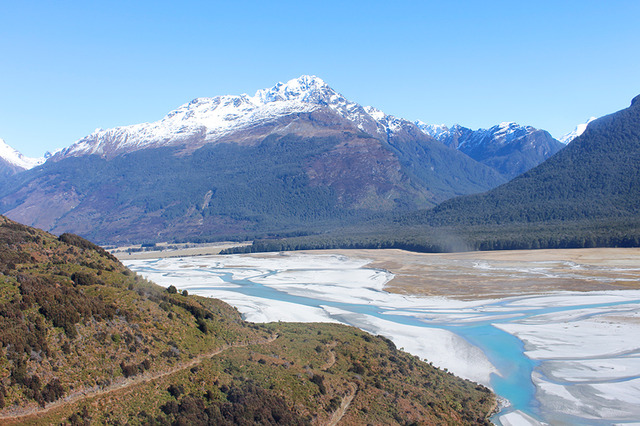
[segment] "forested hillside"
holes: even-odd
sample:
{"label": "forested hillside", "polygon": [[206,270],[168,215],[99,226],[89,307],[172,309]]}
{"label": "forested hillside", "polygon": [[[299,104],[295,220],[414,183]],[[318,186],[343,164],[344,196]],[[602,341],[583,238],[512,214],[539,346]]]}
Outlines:
{"label": "forested hillside", "polygon": [[640,216],[640,97],[636,97],[629,108],[593,121],[584,133],[563,150],[539,166],[488,193],[461,197],[444,202],[428,213],[423,214],[425,222],[431,225],[525,223],[541,222],[557,220],[564,221],[635,217]]}
{"label": "forested hillside", "polygon": [[640,246],[640,96],[633,99],[631,107],[591,122],[584,133],[563,150],[537,167],[505,184],[485,193],[458,197],[444,202],[432,210],[376,216],[361,226],[344,227],[337,232],[283,239],[260,240],[240,251],[260,251],[323,248],[399,248],[426,252],[476,250],[625,246]]}
{"label": "forested hillside", "polygon": [[[342,224],[355,223],[379,211],[408,211],[431,206],[455,195],[485,190],[503,181],[496,172],[423,135],[384,142],[358,131],[342,132],[332,129],[335,135],[302,137],[297,135],[269,136],[253,144],[228,143],[208,144],[192,152],[184,153],[185,146],[141,150],[107,159],[94,155],[66,158],[20,174],[0,194],[0,209],[11,217],[55,233],[72,232],[102,243],[150,242],[205,238],[210,239],[245,238],[260,235],[326,231]],[[316,124],[320,119],[316,113],[313,119]]]}

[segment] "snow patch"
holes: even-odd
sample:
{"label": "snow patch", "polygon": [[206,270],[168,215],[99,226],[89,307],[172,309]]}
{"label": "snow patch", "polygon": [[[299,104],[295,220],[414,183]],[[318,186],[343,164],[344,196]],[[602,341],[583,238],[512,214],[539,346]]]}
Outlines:
{"label": "snow patch", "polygon": [[1,158],[12,165],[21,169],[26,170],[33,168],[44,163],[47,160],[43,157],[39,158],[33,158],[25,156],[21,153],[12,147],[7,144],[3,139],[0,139],[0,158]]}
{"label": "snow patch", "polygon": [[116,155],[146,148],[179,145],[193,138],[203,139],[207,142],[214,142],[231,133],[261,125],[292,114],[313,112],[318,109],[328,107],[343,117],[354,123],[356,127],[368,133],[383,133],[387,130],[397,131],[403,126],[412,123],[389,116],[374,108],[365,108],[354,102],[350,101],[327,85],[323,80],[315,76],[304,75],[284,83],[280,82],[270,89],[258,90],[252,97],[246,94],[217,96],[212,98],[197,98],[171,112],[159,121],[132,125],[103,130],[98,129],[61,152],[57,157],[79,156],[95,154],[100,155]]}
{"label": "snow patch", "polygon": [[576,138],[583,134],[587,127],[592,121],[596,120],[596,117],[590,117],[588,121],[584,123],[577,125],[574,130],[564,135],[558,139],[561,143],[566,144],[570,143],[572,141]]}

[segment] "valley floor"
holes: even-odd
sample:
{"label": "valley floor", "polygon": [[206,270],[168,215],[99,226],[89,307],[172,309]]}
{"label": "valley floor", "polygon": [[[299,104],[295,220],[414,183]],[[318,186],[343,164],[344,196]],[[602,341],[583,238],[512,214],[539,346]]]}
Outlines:
{"label": "valley floor", "polygon": [[192,293],[219,298],[237,307],[247,320],[257,322],[281,321],[340,322],[391,338],[398,346],[458,375],[489,385],[511,404],[494,421],[503,424],[536,424],[541,421],[557,424],[604,424],[637,422],[640,418],[640,343],[640,249],[581,249],[423,254],[391,250],[343,250],[190,257],[123,261],[134,270],[163,285],[173,284]]}
{"label": "valley floor", "polygon": [[372,261],[367,267],[383,269],[393,273],[393,278],[385,287],[385,291],[402,294],[428,296],[442,296],[469,300],[474,299],[516,296],[526,294],[537,294],[554,291],[583,291],[640,289],[640,248],[591,248],[587,249],[555,249],[533,250],[481,251],[437,254],[408,252],[401,250],[338,250],[314,251],[309,253],[333,253],[346,256],[365,257]]}
{"label": "valley floor", "polygon": [[[466,300],[542,293],[552,291],[585,291],[631,289],[640,289],[640,281],[637,273],[640,266],[640,248],[589,248],[585,249],[563,249],[484,251],[449,253],[419,253],[393,249],[375,250],[326,250],[300,251],[295,253],[338,255],[369,259],[368,268],[381,269],[391,272],[394,277],[385,285],[385,291],[401,294],[427,296],[441,296]],[[218,255],[222,249],[246,245],[250,243],[187,244],[175,249],[161,248],[157,250],[128,253],[126,247],[116,249],[111,252],[122,261],[193,256]],[[254,258],[267,257],[271,255],[253,254]]]}

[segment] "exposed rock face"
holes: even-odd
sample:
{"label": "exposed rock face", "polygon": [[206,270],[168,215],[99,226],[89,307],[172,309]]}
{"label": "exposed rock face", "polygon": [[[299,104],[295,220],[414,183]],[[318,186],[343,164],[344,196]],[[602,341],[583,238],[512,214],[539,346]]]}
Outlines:
{"label": "exposed rock face", "polygon": [[472,130],[456,124],[449,129],[445,126],[436,126],[418,122],[417,125],[425,132],[446,145],[454,148],[466,154],[477,161],[495,169],[509,180],[538,165],[562,149],[564,145],[552,137],[548,132],[528,126],[523,126],[510,122],[505,122],[487,129]]}

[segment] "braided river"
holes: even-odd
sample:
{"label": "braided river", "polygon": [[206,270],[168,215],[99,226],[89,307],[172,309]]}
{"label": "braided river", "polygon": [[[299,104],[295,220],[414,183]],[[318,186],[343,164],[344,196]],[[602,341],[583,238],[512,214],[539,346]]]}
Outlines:
{"label": "braided river", "polygon": [[[597,425],[620,424],[640,424],[640,258],[640,251],[625,254],[624,261],[617,252],[606,252],[611,261],[603,262],[596,251],[590,259],[574,260],[535,257],[514,259],[483,254],[447,255],[422,255],[396,251],[384,253],[395,267],[386,269],[376,256],[383,251],[319,251],[244,255],[173,257],[121,260],[132,270],[163,286],[173,285],[192,294],[221,299],[236,307],[247,321],[336,322],[351,325],[371,333],[388,337],[400,348],[459,376],[487,385],[501,398],[501,409],[491,420],[498,425],[573,424]],[[410,261],[413,265],[410,270],[403,269]]]}

